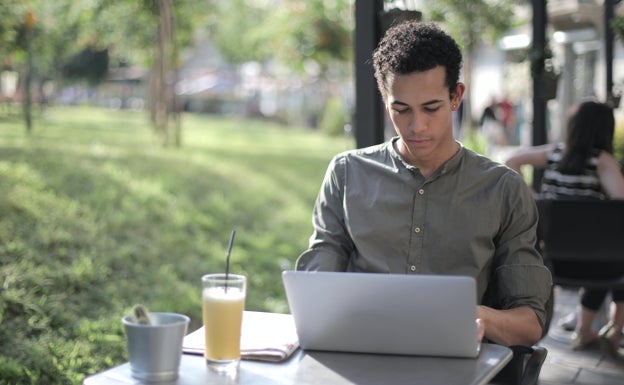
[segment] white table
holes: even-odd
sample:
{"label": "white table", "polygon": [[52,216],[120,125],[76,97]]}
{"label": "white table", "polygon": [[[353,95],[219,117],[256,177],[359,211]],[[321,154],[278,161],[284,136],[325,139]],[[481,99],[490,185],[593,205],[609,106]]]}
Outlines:
{"label": "white table", "polygon": [[[281,363],[273,363],[245,360],[241,362],[239,370],[235,378],[220,375],[209,370],[206,365],[203,356],[183,354],[181,362],[180,375],[177,381],[169,383],[159,383],[163,385],[276,385],[315,385],[372,384],[477,385],[487,384],[512,358],[512,351],[503,345],[483,344],[478,358],[450,358],[326,352],[298,350],[289,360]],[[86,378],[83,385],[138,385],[143,383],[132,378],[129,362]]]}

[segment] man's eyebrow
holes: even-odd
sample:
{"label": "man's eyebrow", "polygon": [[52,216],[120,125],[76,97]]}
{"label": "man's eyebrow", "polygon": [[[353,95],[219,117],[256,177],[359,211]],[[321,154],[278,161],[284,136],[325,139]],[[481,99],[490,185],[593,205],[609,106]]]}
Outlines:
{"label": "man's eyebrow", "polygon": [[444,100],[438,99],[435,99],[422,103],[423,106],[426,106],[439,103],[443,101]]}
{"label": "man's eyebrow", "polygon": [[[425,102],[420,105],[425,106],[426,106],[439,103],[443,101],[444,100],[438,99],[434,99]],[[398,100],[396,100],[391,103],[393,105],[410,106],[406,103]]]}

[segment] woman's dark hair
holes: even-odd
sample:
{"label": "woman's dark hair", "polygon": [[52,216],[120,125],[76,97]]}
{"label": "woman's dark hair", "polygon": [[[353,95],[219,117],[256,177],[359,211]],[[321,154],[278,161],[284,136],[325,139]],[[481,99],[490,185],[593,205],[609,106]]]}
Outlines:
{"label": "woman's dark hair", "polygon": [[611,107],[605,104],[593,101],[586,101],[581,103],[577,106],[568,120],[567,127],[567,139],[563,157],[559,163],[558,170],[564,174],[575,175],[582,174],[587,165],[588,158],[592,156],[592,152],[596,150],[602,150],[613,154],[613,141],[615,126],[615,122],[613,110]]}
{"label": "woman's dark hair", "polygon": [[375,76],[379,90],[385,100],[389,90],[389,79],[396,74],[409,74],[413,72],[424,72],[440,66],[445,67],[445,84],[449,89],[451,96],[455,93],[462,64],[462,57],[460,49],[456,42],[436,24],[414,21],[406,21],[389,29],[374,52],[373,61]]}

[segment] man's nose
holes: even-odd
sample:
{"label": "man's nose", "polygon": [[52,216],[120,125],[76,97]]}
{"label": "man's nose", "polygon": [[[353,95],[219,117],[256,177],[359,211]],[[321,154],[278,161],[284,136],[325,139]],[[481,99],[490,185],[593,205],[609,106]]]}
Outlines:
{"label": "man's nose", "polygon": [[426,118],[423,114],[414,113],[411,120],[410,121],[409,127],[410,131],[415,132],[421,132],[427,129],[428,122]]}

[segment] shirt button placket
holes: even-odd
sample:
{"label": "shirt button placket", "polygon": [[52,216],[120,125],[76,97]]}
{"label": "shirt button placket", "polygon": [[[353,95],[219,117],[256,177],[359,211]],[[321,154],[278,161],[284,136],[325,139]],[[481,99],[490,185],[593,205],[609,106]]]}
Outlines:
{"label": "shirt button placket", "polygon": [[[418,268],[416,264],[413,264],[409,266],[409,270],[412,272],[417,272],[418,270]],[[423,229],[419,226],[415,226],[413,230],[415,234],[420,234],[422,230]],[[419,188],[417,192],[418,196],[423,196],[425,192],[426,191],[422,188]]]}
{"label": "shirt button placket", "polygon": [[[422,188],[421,187],[418,191],[418,194],[422,196],[423,195],[424,195],[425,190]],[[419,234],[421,232],[421,228],[419,227],[415,227],[414,230],[415,233]]]}

